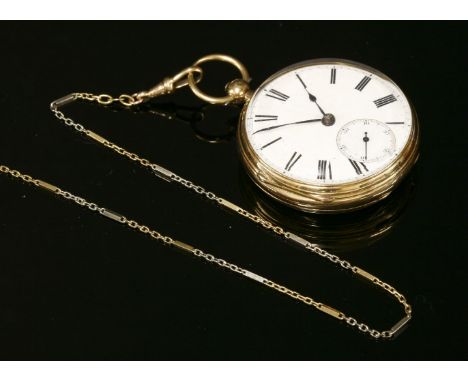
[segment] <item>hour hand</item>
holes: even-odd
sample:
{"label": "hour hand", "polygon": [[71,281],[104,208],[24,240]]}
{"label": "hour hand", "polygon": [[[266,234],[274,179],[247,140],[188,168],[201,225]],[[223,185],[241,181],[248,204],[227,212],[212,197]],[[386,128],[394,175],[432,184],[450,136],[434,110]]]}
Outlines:
{"label": "hour hand", "polygon": [[306,85],[300,76],[296,72],[296,76],[304,88],[308,95],[311,102],[315,103],[318,108],[322,114],[323,115],[327,114],[324,111],[317,102],[317,98],[312,94],[311,94]]}
{"label": "hour hand", "polygon": [[322,119],[308,119],[310,120],[305,120],[296,122],[288,123],[277,125],[272,126],[264,128],[258,130],[253,133],[254,134],[261,132],[275,129],[281,127],[290,125],[305,124],[305,123],[318,122],[322,121]]}

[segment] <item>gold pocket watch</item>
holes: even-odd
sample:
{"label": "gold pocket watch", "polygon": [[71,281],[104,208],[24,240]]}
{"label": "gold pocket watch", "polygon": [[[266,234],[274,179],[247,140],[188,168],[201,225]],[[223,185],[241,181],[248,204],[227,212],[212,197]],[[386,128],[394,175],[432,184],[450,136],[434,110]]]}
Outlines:
{"label": "gold pocket watch", "polygon": [[270,77],[256,90],[244,106],[238,132],[240,153],[248,173],[255,183],[265,192],[279,201],[299,210],[322,213],[344,212],[359,209],[385,198],[405,176],[418,158],[418,124],[415,112],[404,93],[390,78],[370,67],[347,60],[335,59],[316,59],[289,66]]}

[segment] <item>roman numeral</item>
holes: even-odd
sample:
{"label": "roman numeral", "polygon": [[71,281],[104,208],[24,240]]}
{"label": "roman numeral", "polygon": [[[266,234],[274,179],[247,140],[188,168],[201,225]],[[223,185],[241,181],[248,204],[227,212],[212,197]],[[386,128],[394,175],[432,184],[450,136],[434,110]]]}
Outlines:
{"label": "roman numeral", "polygon": [[331,162],[329,162],[326,160],[319,160],[318,163],[318,168],[317,179],[321,180],[325,180],[327,177],[327,168],[328,170],[328,175],[330,180],[332,179]]}
{"label": "roman numeral", "polygon": [[278,137],[280,138],[277,138],[273,140],[261,147],[261,151],[262,150],[267,147],[273,144],[282,139],[282,137]]}
{"label": "roman numeral", "polygon": [[333,68],[331,69],[330,84],[335,84],[336,82],[336,68]]}
{"label": "roman numeral", "polygon": [[278,116],[274,115],[255,115],[254,123],[255,122],[259,122],[270,121],[277,120]]}
{"label": "roman numeral", "polygon": [[371,77],[366,76],[356,85],[355,89],[359,91],[362,91],[371,80]]}
{"label": "roman numeral", "polygon": [[362,173],[362,171],[360,167],[361,166],[363,167],[361,168],[367,172],[369,171],[365,165],[364,163],[360,162],[359,163],[351,159],[349,159],[349,161],[353,167],[355,171],[358,175],[361,175]]}
{"label": "roman numeral", "polygon": [[274,89],[269,89],[271,90],[267,91],[266,96],[282,101],[287,101],[285,100],[289,99],[289,96]]}
{"label": "roman numeral", "polygon": [[377,107],[378,108],[379,108],[386,105],[391,103],[397,101],[397,100],[393,94],[390,94],[390,95],[383,97],[374,101],[373,101]]}
{"label": "roman numeral", "polygon": [[297,154],[297,152],[294,152],[294,153],[289,160],[285,167],[285,170],[290,171],[291,169],[300,158],[301,158],[302,154]]}

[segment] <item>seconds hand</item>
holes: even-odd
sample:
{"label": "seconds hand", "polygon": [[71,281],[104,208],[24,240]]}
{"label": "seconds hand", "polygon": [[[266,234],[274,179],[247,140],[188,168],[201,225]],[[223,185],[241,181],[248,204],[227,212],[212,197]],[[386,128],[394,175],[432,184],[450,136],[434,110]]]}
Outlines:
{"label": "seconds hand", "polygon": [[367,132],[365,132],[365,137],[364,135],[363,140],[365,144],[365,155],[364,159],[367,160],[367,145],[369,140],[370,140],[367,135]]}

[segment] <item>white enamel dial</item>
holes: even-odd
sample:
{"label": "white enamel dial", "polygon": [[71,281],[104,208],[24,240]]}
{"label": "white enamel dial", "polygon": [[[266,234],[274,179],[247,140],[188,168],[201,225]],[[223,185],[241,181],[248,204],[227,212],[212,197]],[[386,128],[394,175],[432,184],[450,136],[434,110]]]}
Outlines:
{"label": "white enamel dial", "polygon": [[245,124],[248,140],[263,162],[275,170],[293,179],[312,184],[341,184],[360,180],[382,171],[396,159],[407,143],[412,127],[412,112],[408,101],[402,91],[391,80],[372,69],[353,63],[336,61],[332,63],[313,63],[287,70],[261,86],[254,95],[246,111]]}

